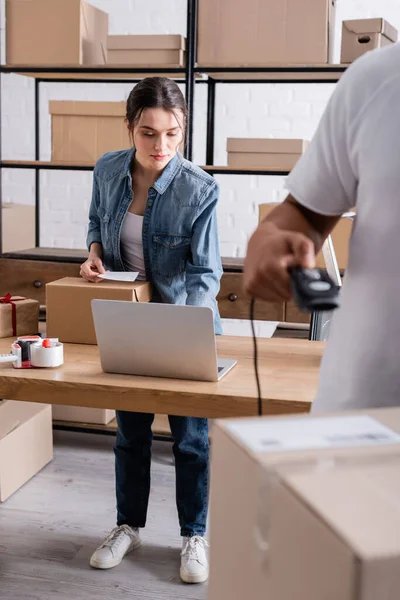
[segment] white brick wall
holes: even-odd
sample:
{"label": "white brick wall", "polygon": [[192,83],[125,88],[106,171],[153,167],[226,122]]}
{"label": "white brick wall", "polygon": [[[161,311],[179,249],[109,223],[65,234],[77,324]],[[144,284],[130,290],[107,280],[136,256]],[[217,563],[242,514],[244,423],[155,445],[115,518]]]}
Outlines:
{"label": "white brick wall", "polygon": [[[246,136],[304,137],[310,139],[314,133],[321,115],[334,88],[332,84],[305,85],[269,84],[220,84],[217,88],[215,164],[226,165],[226,138]],[[91,173],[79,172],[41,172],[41,245],[46,246],[79,248],[84,246],[87,215],[91,190]],[[219,218],[221,253],[226,256],[240,256],[244,254],[248,237],[257,224],[257,205],[262,202],[275,202],[284,198],[284,178],[247,176],[217,176],[221,186]],[[110,14],[110,33],[186,33],[186,0],[89,0]],[[2,75],[2,154],[4,159],[34,159],[33,121],[33,80],[17,75]],[[41,83],[41,160],[50,160],[50,119],[48,115],[48,103],[50,99],[100,100],[125,100],[131,88],[130,84],[67,84]],[[400,0],[337,0],[338,6],[337,14],[336,61],[339,55],[341,21],[345,19],[382,16],[400,29]],[[32,172],[5,170],[3,174],[3,201],[34,203],[34,176]],[[205,160],[205,142],[206,86],[200,84],[196,89],[194,160],[202,165]],[[2,56],[4,61],[4,10],[1,11]]]}

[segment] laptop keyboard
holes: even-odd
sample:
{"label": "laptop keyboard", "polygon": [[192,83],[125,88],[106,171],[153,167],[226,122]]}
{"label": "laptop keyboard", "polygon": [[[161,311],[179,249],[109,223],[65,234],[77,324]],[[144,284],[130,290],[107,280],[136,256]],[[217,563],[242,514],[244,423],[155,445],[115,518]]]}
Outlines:
{"label": "laptop keyboard", "polygon": [[218,367],[218,373],[219,373],[224,370],[225,367],[219,366]]}

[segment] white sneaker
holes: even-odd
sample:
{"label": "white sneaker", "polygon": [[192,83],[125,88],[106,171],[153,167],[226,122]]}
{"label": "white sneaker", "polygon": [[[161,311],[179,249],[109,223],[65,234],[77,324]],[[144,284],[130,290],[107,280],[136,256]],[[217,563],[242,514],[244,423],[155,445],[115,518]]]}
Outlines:
{"label": "white sneaker", "polygon": [[91,557],[90,562],[90,566],[99,569],[108,569],[117,566],[122,560],[126,554],[138,548],[142,544],[139,534],[139,529],[125,525],[116,527],[108,534],[104,541],[95,551]]}
{"label": "white sneaker", "polygon": [[192,537],[184,537],[183,542],[181,556],[181,561],[180,576],[183,582],[188,583],[201,583],[207,581],[209,574],[209,569],[206,549],[210,546],[205,538],[200,536],[194,536]]}

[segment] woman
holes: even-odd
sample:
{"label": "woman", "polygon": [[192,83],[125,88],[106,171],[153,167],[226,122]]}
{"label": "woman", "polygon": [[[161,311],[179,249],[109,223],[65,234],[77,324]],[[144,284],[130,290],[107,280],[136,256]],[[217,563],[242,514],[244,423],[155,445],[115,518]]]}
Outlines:
{"label": "woman", "polygon": [[[216,300],[222,273],[217,232],[216,206],[218,198],[218,185],[212,177],[182,157],[178,149],[184,141],[187,110],[184,98],[178,86],[170,79],[154,77],[142,80],[131,92],[127,102],[126,119],[133,146],[130,150],[107,153],[97,163],[94,171],[93,194],[90,210],[88,239],[89,259],[81,266],[81,275],[89,281],[100,282],[98,275],[107,269],[139,271],[138,279],[151,281],[153,289],[153,301],[176,304],[205,305],[213,307],[216,333],[222,333]],[[141,545],[139,529],[145,526],[150,487],[150,471],[153,415],[117,411],[118,430],[115,448],[116,472],[117,525],[93,554],[90,563],[92,567],[106,569],[118,565],[126,554]],[[169,420],[174,442],[173,448],[176,468],[176,499],[181,532],[183,539],[180,574],[183,581],[190,583],[204,582],[208,577],[207,543],[204,538],[208,505],[209,455],[207,419],[170,416]]]}

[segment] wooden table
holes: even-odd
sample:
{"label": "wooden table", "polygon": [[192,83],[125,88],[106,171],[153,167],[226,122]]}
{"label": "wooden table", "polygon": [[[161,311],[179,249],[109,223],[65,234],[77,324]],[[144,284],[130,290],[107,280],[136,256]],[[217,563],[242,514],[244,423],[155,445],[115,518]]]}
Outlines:
{"label": "wooden table", "polygon": [[[200,382],[102,373],[97,346],[65,344],[65,364],[57,369],[15,369],[7,364],[0,364],[0,398],[47,403],[115,409],[174,415],[218,418],[257,415],[257,396],[253,362],[253,343],[251,338],[243,337],[217,336],[218,355],[222,358],[238,359],[238,365],[219,382]],[[323,343],[292,339],[258,339],[259,367],[263,401],[263,414],[275,414],[308,411],[317,387],[320,362],[324,347]],[[0,353],[8,353],[13,339],[0,339]]]}

